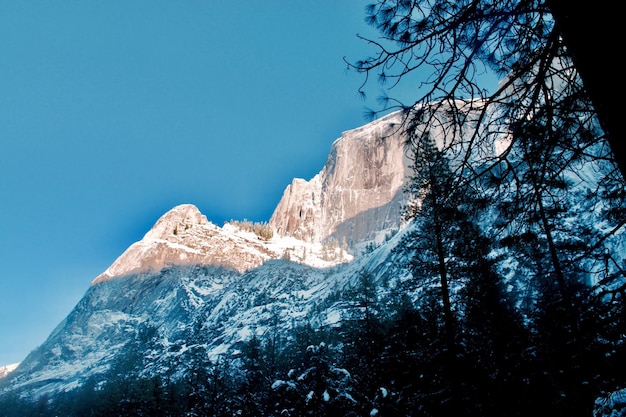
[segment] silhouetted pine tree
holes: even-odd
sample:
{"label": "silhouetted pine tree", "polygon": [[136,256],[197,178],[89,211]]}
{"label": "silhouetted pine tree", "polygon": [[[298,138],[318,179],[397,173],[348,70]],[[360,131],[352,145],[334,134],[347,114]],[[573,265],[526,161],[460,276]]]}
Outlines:
{"label": "silhouetted pine tree", "polygon": [[[500,278],[495,271],[490,240],[484,236],[477,222],[484,206],[483,198],[457,174],[453,173],[445,156],[437,147],[427,132],[414,140],[414,175],[408,187],[412,200],[405,215],[414,222],[414,228],[405,236],[404,249],[413,253],[410,265],[414,279],[408,284],[422,295],[418,303],[422,323],[435,323],[423,327],[427,338],[419,348],[424,370],[419,375],[426,380],[420,387],[416,400],[423,411],[437,415],[460,413],[464,415],[498,415],[506,410],[506,401],[516,400],[515,390],[521,388],[523,376],[518,372],[525,345],[524,329]],[[492,392],[500,392],[499,400],[493,397]]]}
{"label": "silhouetted pine tree", "polygon": [[466,261],[461,272],[467,277],[466,284],[460,292],[460,299],[463,306],[461,323],[463,346],[463,361],[466,373],[472,376],[465,384],[469,401],[473,401],[477,406],[476,413],[485,416],[525,415],[525,408],[528,403],[526,393],[526,370],[529,359],[525,354],[529,342],[527,331],[523,325],[521,315],[515,310],[513,294],[507,292],[501,278],[495,271],[490,242],[485,238],[477,225],[469,221],[464,224],[464,233],[457,243],[458,247]]}

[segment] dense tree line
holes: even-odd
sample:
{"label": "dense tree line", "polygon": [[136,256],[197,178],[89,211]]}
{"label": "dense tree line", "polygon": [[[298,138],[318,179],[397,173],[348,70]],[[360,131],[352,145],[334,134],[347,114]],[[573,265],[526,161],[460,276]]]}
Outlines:
{"label": "dense tree line", "polygon": [[[391,90],[399,84],[414,86],[416,101],[406,104],[387,96],[382,98],[382,112],[394,108],[403,110],[403,128],[416,163],[428,155],[428,147],[433,147],[450,161],[447,184],[418,180],[409,191],[415,196],[431,188],[436,196],[442,192],[464,198],[471,189],[475,204],[487,203],[497,206],[495,220],[503,226],[489,237],[510,248],[515,247],[519,271],[524,271],[534,286],[541,280],[548,280],[545,285],[555,284],[565,305],[574,287],[586,279],[597,285],[602,261],[606,272],[605,288],[611,287],[610,278],[623,278],[621,256],[610,241],[626,224],[624,209],[626,200],[625,163],[619,125],[607,85],[586,47],[581,47],[583,38],[616,32],[614,18],[600,19],[595,6],[589,14],[570,8],[562,0],[466,0],[453,2],[445,0],[379,0],[366,7],[366,20],[381,33],[379,39],[365,39],[374,48],[371,55],[348,65],[366,76],[364,86],[370,78],[375,78]],[[609,227],[593,229],[582,212],[573,214],[569,207],[575,183],[587,183],[588,198],[597,201],[593,209],[603,210],[608,216],[591,221],[608,221]],[[485,88],[484,81],[490,75],[500,80],[497,87]],[[431,75],[416,80],[414,76],[418,69],[426,69]],[[594,30],[577,30],[573,22],[583,23]],[[445,267],[439,275],[442,285],[447,284]],[[606,259],[616,260],[609,267]]]}

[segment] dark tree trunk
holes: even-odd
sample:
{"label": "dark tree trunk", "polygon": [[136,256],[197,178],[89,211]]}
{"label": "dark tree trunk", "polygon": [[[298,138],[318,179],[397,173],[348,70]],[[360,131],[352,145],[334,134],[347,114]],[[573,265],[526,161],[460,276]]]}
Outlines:
{"label": "dark tree trunk", "polygon": [[449,289],[445,251],[443,243],[443,235],[442,226],[438,217],[437,209],[434,210],[434,216],[436,246],[438,261],[438,267],[440,278],[442,297],[442,302],[444,310],[444,322],[446,334],[446,341],[449,352],[454,355],[455,349],[454,342],[455,338],[454,319],[452,312]]}
{"label": "dark tree trunk", "polygon": [[624,18],[619,9],[619,3],[608,0],[599,0],[592,3],[580,3],[569,0],[546,0],[561,32],[565,43],[572,56],[576,67],[595,108],[602,127],[605,132],[622,175],[626,178],[626,161],[625,126],[621,115],[623,106],[619,103],[624,97],[624,82],[622,78],[623,34]]}

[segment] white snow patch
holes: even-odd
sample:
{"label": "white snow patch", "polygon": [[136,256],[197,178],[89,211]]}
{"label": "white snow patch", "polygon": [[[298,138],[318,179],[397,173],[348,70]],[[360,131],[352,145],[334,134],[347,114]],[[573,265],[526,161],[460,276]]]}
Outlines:
{"label": "white snow patch", "polygon": [[292,389],[296,389],[296,385],[291,381],[277,380],[272,384],[271,388],[274,390],[275,390],[283,386],[287,386],[287,387]]}
{"label": "white snow patch", "polygon": [[339,323],[341,320],[341,313],[337,310],[332,310],[327,313],[326,324],[331,325]]}
{"label": "white snow patch", "polygon": [[19,362],[17,363],[10,364],[8,365],[0,366],[0,378],[2,378],[6,376],[10,373],[12,372],[19,366]]}
{"label": "white snow patch", "polygon": [[323,394],[323,401],[328,402],[330,400],[330,396],[327,390],[325,390]]}

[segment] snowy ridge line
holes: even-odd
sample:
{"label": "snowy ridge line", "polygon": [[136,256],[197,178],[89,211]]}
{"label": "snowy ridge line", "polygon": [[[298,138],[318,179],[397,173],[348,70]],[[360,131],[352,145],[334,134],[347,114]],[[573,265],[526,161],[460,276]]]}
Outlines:
{"label": "snowy ridge line", "polygon": [[134,243],[104,272],[92,281],[92,285],[105,281],[135,274],[154,273],[171,266],[220,266],[229,267],[242,273],[256,267],[269,260],[287,258],[293,261],[315,267],[329,267],[352,260],[353,256],[345,249],[314,242],[306,242],[291,236],[283,236],[276,234],[269,239],[262,239],[253,232],[247,231],[228,223],[221,228],[210,223],[192,226],[183,232],[172,232],[176,230],[183,230],[186,225],[183,218],[177,218],[176,213],[193,210],[203,217],[195,206],[186,204],[174,208],[164,215],[140,241]]}

